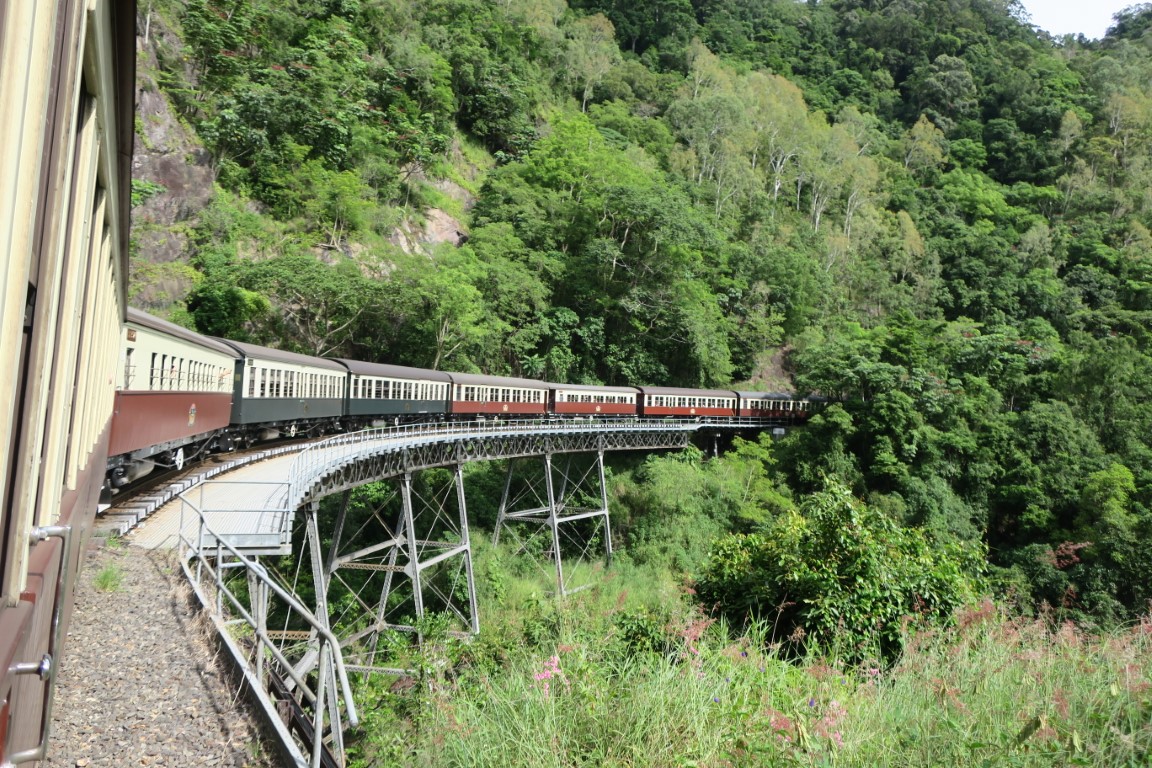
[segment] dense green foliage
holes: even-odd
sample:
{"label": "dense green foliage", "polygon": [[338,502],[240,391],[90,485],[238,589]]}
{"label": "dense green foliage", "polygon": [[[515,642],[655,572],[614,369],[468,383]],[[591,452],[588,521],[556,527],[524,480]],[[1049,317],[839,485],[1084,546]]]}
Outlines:
{"label": "dense green foliage", "polygon": [[888,656],[899,649],[908,624],[922,622],[931,625],[947,622],[958,609],[975,601],[978,586],[968,574],[979,574],[980,552],[965,552],[961,545],[929,542],[922,529],[900,528],[891,518],[852,499],[846,489],[834,487],[813,496],[800,511],[782,515],[759,533],[731,535],[715,544],[698,588],[701,599],[741,622],[751,613],[773,623],[776,632],[794,646],[865,648]]}
{"label": "dense green foliage", "polygon": [[[746,444],[724,463],[647,464],[624,502],[624,539],[633,555],[697,577],[732,619],[775,611],[798,578],[810,589],[787,622],[826,640],[844,612],[888,626],[919,604],[942,617],[980,581],[974,552],[987,551],[987,584],[1025,609],[1105,622],[1129,618],[1147,607],[1152,522],[1152,235],[1152,64],[1148,6],[1131,8],[1103,41],[1049,39],[1021,21],[1019,5],[1002,1],[589,0],[487,3],[480,0],[158,0],[154,10],[180,31],[184,47],[161,56],[163,87],[214,157],[219,192],[191,229],[195,288],[174,314],[207,332],[320,354],[579,382],[789,387],[831,399],[823,413],[778,443]],[[426,255],[397,243],[435,207],[461,218],[467,241]],[[856,557],[872,582],[886,582],[893,599],[834,598],[851,571],[815,568],[830,555]],[[860,549],[837,550],[825,536],[846,514],[861,526]],[[652,530],[660,515],[680,521],[675,536]],[[796,542],[795,560],[781,560],[781,541]],[[866,564],[879,560],[904,569],[895,576]],[[161,190],[141,185],[140,200]]]}

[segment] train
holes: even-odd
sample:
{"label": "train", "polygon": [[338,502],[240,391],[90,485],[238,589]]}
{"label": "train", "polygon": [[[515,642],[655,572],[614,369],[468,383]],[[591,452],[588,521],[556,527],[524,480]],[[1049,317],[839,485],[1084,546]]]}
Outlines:
{"label": "train", "polygon": [[135,2],[121,0],[0,0],[0,244],[0,388],[0,639],[0,765],[20,765],[45,759],[57,671],[72,605],[73,587],[104,479],[115,391],[115,367],[126,302],[135,106]]}
{"label": "train", "polygon": [[207,337],[130,307],[123,331],[105,485],[105,499],[160,467],[182,468],[187,460],[209,453],[225,452],[282,437],[318,436],[383,425],[427,421],[492,419],[586,418],[745,419],[777,424],[806,421],[819,399],[782,393],[647,386],[577,385],[522,378],[450,372],[340,358],[314,357],[227,339]]}

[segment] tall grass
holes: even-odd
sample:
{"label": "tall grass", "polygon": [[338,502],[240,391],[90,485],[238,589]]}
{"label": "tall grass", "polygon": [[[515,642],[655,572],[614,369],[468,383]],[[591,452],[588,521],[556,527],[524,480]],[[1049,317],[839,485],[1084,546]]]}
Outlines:
{"label": "tall grass", "polygon": [[918,634],[894,667],[848,666],[833,658],[783,659],[764,643],[767,634],[761,627],[733,641],[723,627],[685,613],[666,628],[673,641],[661,653],[631,652],[612,631],[596,640],[579,631],[563,630],[553,649],[511,648],[502,667],[462,669],[455,679],[428,684],[408,737],[406,764],[511,768],[545,766],[1134,766],[1152,765],[1152,622],[1106,635],[1089,636],[1069,625],[1050,627],[1042,621],[1011,618],[988,604],[961,617],[956,631]]}

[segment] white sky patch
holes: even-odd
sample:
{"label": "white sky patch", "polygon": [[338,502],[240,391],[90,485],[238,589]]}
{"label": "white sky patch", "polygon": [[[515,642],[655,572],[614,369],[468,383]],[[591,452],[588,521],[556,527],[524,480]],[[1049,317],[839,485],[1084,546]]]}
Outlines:
{"label": "white sky patch", "polygon": [[1103,37],[1108,27],[1112,26],[1112,16],[1119,11],[1137,4],[1139,0],[1022,0],[1022,4],[1030,15],[1032,24],[1056,36],[1067,34],[1083,34],[1090,39],[1098,39]]}

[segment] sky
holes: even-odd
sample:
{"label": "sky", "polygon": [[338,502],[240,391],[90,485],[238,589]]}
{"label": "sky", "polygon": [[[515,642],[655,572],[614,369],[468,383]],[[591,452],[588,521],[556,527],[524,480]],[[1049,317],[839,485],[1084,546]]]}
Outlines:
{"label": "sky", "polygon": [[1055,35],[1083,33],[1089,39],[1098,39],[1104,36],[1105,31],[1112,24],[1112,17],[1116,12],[1141,2],[1141,0],[1021,0],[1021,3],[1031,15],[1031,23]]}

